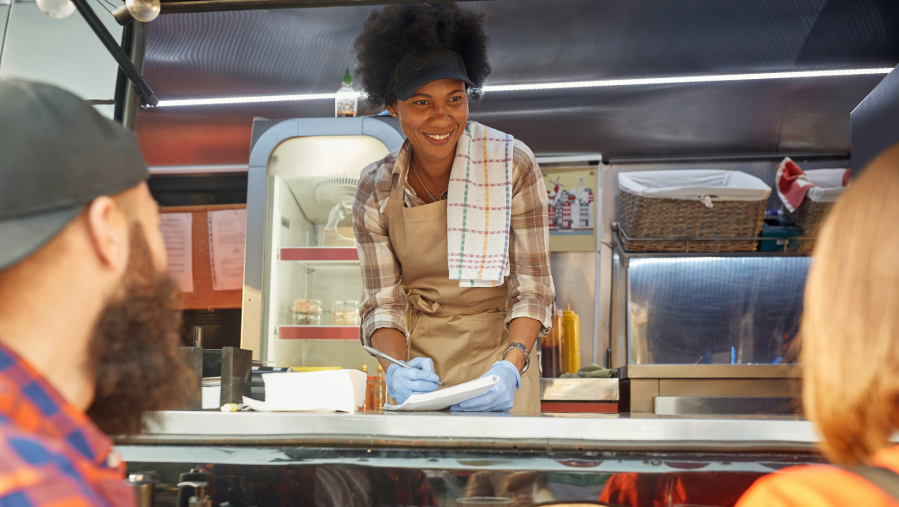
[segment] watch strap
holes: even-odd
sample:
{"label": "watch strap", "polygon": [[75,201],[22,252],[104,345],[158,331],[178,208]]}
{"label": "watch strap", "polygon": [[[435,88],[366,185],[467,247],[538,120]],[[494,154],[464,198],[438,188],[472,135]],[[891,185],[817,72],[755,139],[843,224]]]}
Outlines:
{"label": "watch strap", "polygon": [[527,348],[524,344],[517,342],[512,342],[506,350],[503,355],[503,361],[510,350],[517,349],[521,350],[524,354],[526,359],[525,365],[521,372],[522,375],[528,370],[530,362],[530,356],[529,352]]}

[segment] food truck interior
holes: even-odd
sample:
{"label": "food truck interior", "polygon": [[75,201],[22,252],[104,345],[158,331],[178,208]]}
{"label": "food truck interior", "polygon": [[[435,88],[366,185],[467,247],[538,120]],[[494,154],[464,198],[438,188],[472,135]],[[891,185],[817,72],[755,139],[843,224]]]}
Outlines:
{"label": "food truck interior", "polygon": [[[705,168],[746,172],[773,186],[777,164],[789,156],[805,170],[851,167],[849,114],[884,77],[883,73],[779,79],[747,79],[738,75],[793,71],[891,68],[897,59],[896,12],[885,3],[830,0],[777,5],[766,2],[717,3],[616,2],[471,2],[464,6],[486,10],[493,85],[525,85],[649,78],[646,83],[489,92],[470,117],[524,139],[537,155],[550,191],[582,182],[592,196],[592,237],[586,242],[559,229],[552,231],[552,266],[559,307],[569,304],[580,319],[580,362],[620,369],[617,381],[593,380],[594,388],[570,388],[566,379],[544,381],[548,393],[580,405],[544,399],[556,409],[658,413],[702,412],[793,413],[800,390],[796,352],[788,350],[797,333],[809,252],[733,252],[721,255],[627,252],[620,242],[618,175],[624,172]],[[136,131],[154,175],[151,184],[161,204],[170,206],[248,204],[246,287],[262,296],[223,308],[202,301],[186,314],[185,335],[202,326],[209,346],[220,345],[219,334],[279,366],[375,366],[373,359],[354,345],[355,331],[296,326],[294,302],[308,299],[322,311],[321,326],[331,326],[334,302],[358,299],[361,283],[353,261],[302,248],[326,246],[328,211],[350,195],[364,158],[374,159],[397,147],[401,139],[357,141],[381,146],[349,148],[353,139],[338,140],[342,132],[357,133],[356,120],[322,120],[333,115],[330,100],[254,100],[192,105],[191,100],[333,92],[346,68],[354,66],[350,49],[364,18],[379,7],[337,2],[333,7],[236,10],[214,2],[215,13],[190,2],[163,3],[163,16],[147,25],[143,71],[162,98],[185,101],[139,111]],[[331,130],[331,147],[285,132],[285,146],[259,146],[263,119],[295,119],[304,136]],[[652,78],[736,75],[731,81],[653,82]],[[295,261],[262,259],[267,244],[269,255],[295,255]],[[360,101],[358,115],[377,115],[380,111]],[[234,325],[237,308],[242,306],[241,341]],[[765,209],[780,208],[776,192],[772,192]]]}
{"label": "food truck interior", "polygon": [[[559,329],[544,339],[532,362],[541,369],[541,414],[396,414],[369,405],[367,413],[222,413],[217,407],[262,385],[251,370],[365,368],[376,389],[378,362],[359,346],[360,265],[352,230],[351,202],[362,168],[402,145],[405,135],[395,119],[360,99],[352,117],[335,117],[335,94],[347,69],[355,68],[351,48],[367,16],[389,2],[346,0],[162,0],[160,17],[125,29],[122,44],[160,100],[159,106],[116,111],[135,131],[152,174],[150,187],[174,233],[188,239],[183,338],[203,378],[192,410],[163,413],[148,434],[116,439],[147,505],[455,505],[536,505],[556,502],[670,506],[691,504],[731,506],[756,478],[790,465],[821,462],[815,433],[801,411],[802,368],[797,337],[815,230],[810,213],[804,232],[774,236],[784,209],[775,182],[787,156],[804,171],[851,169],[852,178],[883,149],[899,140],[899,74],[890,71],[899,63],[899,8],[892,0],[630,0],[500,0],[459,2],[465,8],[485,11],[491,69],[486,95],[469,117],[527,142],[542,169],[549,197],[551,264],[560,323],[578,317],[579,343]],[[760,226],[746,234],[717,223],[653,237],[647,219],[680,211],[654,206],[636,189],[646,171],[687,172],[693,170],[738,171],[771,190],[737,212],[719,202],[723,223],[742,212]],[[215,399],[205,404],[206,389],[217,386]]]}

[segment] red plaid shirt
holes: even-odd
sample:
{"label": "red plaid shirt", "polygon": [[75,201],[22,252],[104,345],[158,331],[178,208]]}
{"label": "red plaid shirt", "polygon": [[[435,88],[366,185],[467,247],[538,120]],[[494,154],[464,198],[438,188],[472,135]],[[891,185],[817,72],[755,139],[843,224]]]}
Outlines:
{"label": "red plaid shirt", "polygon": [[84,413],[74,408],[28,364],[0,344],[0,506],[19,507],[45,506],[64,507],[98,506],[109,507],[135,507],[136,499],[133,489],[125,483],[125,465],[112,448],[112,442],[88,418]]}

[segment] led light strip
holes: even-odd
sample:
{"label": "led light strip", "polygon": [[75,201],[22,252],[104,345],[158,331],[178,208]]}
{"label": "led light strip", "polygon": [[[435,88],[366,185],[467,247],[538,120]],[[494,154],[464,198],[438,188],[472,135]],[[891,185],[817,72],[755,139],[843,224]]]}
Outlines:
{"label": "led light strip", "polygon": [[485,86],[484,91],[489,92],[539,90],[575,88],[624,86],[718,82],[802,78],[888,74],[893,68],[876,68],[874,69],[856,69],[821,71],[805,71],[745,74],[668,77],[586,81],[555,83]]}
{"label": "led light strip", "polygon": [[[645,78],[584,81],[505,85],[487,85],[482,88],[486,92],[497,92],[543,90],[582,88],[674,84],[704,83],[821,77],[872,75],[888,74],[893,68],[874,68],[870,69],[856,69],[739,74]],[[303,94],[195,99],[171,100],[161,100],[157,107],[165,107],[256,103],[313,100],[332,100],[337,97],[337,93]],[[356,97],[361,97],[362,93],[357,93]],[[350,95],[345,93],[340,96]]]}
{"label": "led light strip", "polygon": [[234,104],[293,101],[334,99],[337,93],[330,93],[328,94],[303,94],[260,96],[232,97],[219,98],[199,99],[161,100],[156,107],[172,107],[181,106]]}

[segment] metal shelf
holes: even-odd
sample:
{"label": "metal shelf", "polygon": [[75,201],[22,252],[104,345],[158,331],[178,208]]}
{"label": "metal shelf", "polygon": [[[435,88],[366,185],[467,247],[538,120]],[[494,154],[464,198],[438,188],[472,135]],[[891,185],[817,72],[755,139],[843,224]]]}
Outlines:
{"label": "metal shelf", "polygon": [[[762,252],[758,251],[736,252],[634,252],[625,250],[621,238],[625,233],[619,228],[617,223],[612,223],[613,248],[623,259],[640,258],[671,258],[694,257],[808,257],[810,254],[794,251]],[[627,237],[631,240],[674,241],[695,241],[699,242],[730,241],[769,241],[781,239],[796,240],[802,240],[811,239],[806,237],[784,238],[769,237],[761,238],[631,238]]]}
{"label": "metal shelf", "polygon": [[359,262],[358,252],[355,247],[281,247],[279,258],[282,261],[321,262]]}
{"label": "metal shelf", "polygon": [[280,339],[291,340],[354,340],[358,341],[360,335],[359,326],[323,326],[296,325],[292,326],[278,326],[278,335]]}

